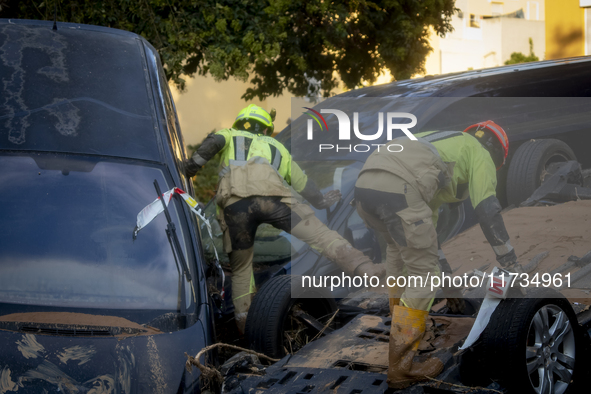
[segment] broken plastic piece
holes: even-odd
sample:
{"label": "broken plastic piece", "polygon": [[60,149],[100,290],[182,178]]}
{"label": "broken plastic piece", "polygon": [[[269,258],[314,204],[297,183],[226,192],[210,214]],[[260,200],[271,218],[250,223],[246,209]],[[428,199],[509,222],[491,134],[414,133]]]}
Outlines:
{"label": "broken plastic piece", "polygon": [[486,296],[484,299],[476,320],[466,340],[459,350],[463,350],[473,345],[480,336],[487,326],[494,311],[503,299]]}
{"label": "broken plastic piece", "polygon": [[531,259],[529,263],[523,266],[523,272],[528,273],[530,273],[534,271],[545,258],[549,255],[549,254],[548,250],[544,252],[540,253],[535,256]]}
{"label": "broken plastic piece", "polygon": [[573,201],[581,199],[591,199],[591,188],[587,188],[582,186],[583,179],[580,164],[575,161],[569,161],[560,165],[554,174],[544,181],[544,183],[525,201],[521,203],[521,206],[532,206],[543,200],[548,200],[558,202],[562,202]]}

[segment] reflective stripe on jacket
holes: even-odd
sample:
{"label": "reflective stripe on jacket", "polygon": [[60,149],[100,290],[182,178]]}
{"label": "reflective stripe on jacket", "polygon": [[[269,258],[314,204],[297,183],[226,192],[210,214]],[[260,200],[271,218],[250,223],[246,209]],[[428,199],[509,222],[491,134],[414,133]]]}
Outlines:
{"label": "reflective stripe on jacket", "polygon": [[292,186],[297,193],[306,187],[307,177],[296,163],[292,161],[291,155],[287,149],[274,138],[234,129],[222,129],[215,134],[225,137],[225,144],[221,151],[221,158],[220,185],[218,189],[218,204],[222,207],[230,196],[247,197],[255,195],[266,196],[279,196],[288,197],[292,195],[288,185]]}

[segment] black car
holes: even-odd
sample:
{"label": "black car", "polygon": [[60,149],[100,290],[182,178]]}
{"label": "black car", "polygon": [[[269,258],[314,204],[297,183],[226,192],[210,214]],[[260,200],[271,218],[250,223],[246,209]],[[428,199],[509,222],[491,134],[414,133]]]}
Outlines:
{"label": "black car", "polygon": [[[504,207],[539,204],[543,206],[591,197],[591,159],[587,152],[591,138],[591,57],[508,66],[398,82],[351,91],[321,102],[312,109],[325,118],[324,128],[315,129],[311,116],[298,116],[277,138],[290,149],[293,157],[324,192],[335,189],[342,190],[343,199],[328,210],[315,211],[320,219],[377,262],[384,259],[384,244],[371,229],[367,229],[351,204],[357,175],[370,152],[363,147],[367,140],[340,138],[342,115],[357,125],[364,137],[381,134],[377,113],[399,112],[397,124],[409,113],[417,117],[412,133],[435,130],[456,132],[478,122],[492,120],[506,130],[510,143],[506,165],[497,172],[497,195]],[[255,255],[255,277],[260,287],[249,310],[246,331],[251,347],[268,355],[284,358],[264,370],[252,362],[234,375],[227,376],[224,385],[230,393],[261,390],[268,392],[349,393],[390,393],[385,375],[388,368],[388,341],[391,326],[387,294],[367,292],[349,293],[358,289],[340,287],[331,292],[320,288],[294,295],[293,278],[297,275],[340,275],[339,268],[306,245],[286,234],[261,226],[255,246],[261,251],[258,262]],[[472,345],[464,343],[467,334],[458,329],[445,332],[446,324],[435,319],[469,321],[466,315],[476,317],[487,285],[463,292],[473,311],[453,316],[444,307],[430,312],[435,342],[458,335],[449,349],[440,344],[419,351],[424,357],[432,354],[444,361],[445,368],[435,381],[419,383],[401,391],[405,393],[442,392],[576,393],[588,391],[591,320],[587,299],[568,299],[554,289],[530,287],[522,299],[522,292],[500,303]],[[469,200],[461,204],[442,206],[437,231],[441,243],[477,223]],[[577,281],[574,287],[588,294],[591,251],[582,257],[570,256],[567,262],[550,272],[569,272]],[[532,275],[536,269],[538,255],[529,262],[520,260]],[[383,144],[391,138],[384,132],[370,143]],[[483,259],[475,255],[473,264],[481,264]],[[567,255],[553,261],[564,263]],[[465,238],[456,238],[456,244],[465,242]],[[457,351],[462,343],[468,348]]]}
{"label": "black car", "polygon": [[0,20],[0,206],[0,364],[3,392],[35,393],[50,392],[157,393],[200,392],[199,373],[187,373],[185,352],[193,355],[214,342],[213,319],[196,217],[180,199],[173,198],[168,207],[170,224],[162,214],[133,238],[138,213],[157,198],[156,183],[162,193],[176,187],[192,193],[192,187],[181,171],[185,150],[172,97],[156,50],[143,37],[119,30],[58,22],[54,31],[51,22]]}
{"label": "black car", "polygon": [[[291,151],[294,159],[325,193],[339,188],[343,196],[341,201],[328,209],[315,211],[317,217],[378,263],[385,259],[385,243],[372,230],[367,228],[351,204],[355,182],[364,162],[374,148],[367,150],[360,145],[385,143],[388,139],[385,126],[382,135],[371,141],[356,139],[351,131],[351,140],[339,141],[340,122],[335,115],[323,110],[338,109],[346,114],[354,127],[355,112],[358,117],[357,125],[362,134],[373,135],[379,128],[377,114],[391,112],[413,113],[418,122],[410,131],[414,133],[435,130],[461,131],[475,123],[492,120],[504,128],[510,141],[506,164],[498,173],[497,196],[504,207],[517,206],[529,197],[556,168],[556,164],[578,159],[585,169],[591,167],[591,157],[586,153],[590,142],[591,116],[591,57],[529,63],[397,82],[350,91],[322,101],[311,109],[323,115],[326,123],[326,130],[316,129],[311,140],[307,131],[308,123],[315,125],[307,115],[299,116],[276,137]],[[338,287],[320,301],[310,298],[294,299],[283,295],[292,291],[289,282],[282,279],[282,275],[340,275],[339,268],[310,247],[286,233],[264,225],[259,228],[255,248],[255,278],[261,291],[270,279],[274,283],[272,295],[267,291],[258,298],[273,299],[279,304],[274,307],[253,300],[246,331],[256,349],[281,357],[289,347],[281,328],[274,334],[264,328],[272,321],[284,328],[284,322],[294,322],[292,308],[295,304],[325,322],[335,309],[334,299],[344,298],[356,288]],[[475,224],[476,220],[470,200],[453,205],[444,204],[440,210],[437,230],[439,239],[442,243]],[[320,144],[334,145],[341,144],[341,149],[321,149]],[[402,131],[397,129],[391,136],[402,136]],[[212,218],[214,212],[212,203],[208,211]],[[303,111],[295,102],[292,109]],[[264,345],[255,338],[265,338]]]}

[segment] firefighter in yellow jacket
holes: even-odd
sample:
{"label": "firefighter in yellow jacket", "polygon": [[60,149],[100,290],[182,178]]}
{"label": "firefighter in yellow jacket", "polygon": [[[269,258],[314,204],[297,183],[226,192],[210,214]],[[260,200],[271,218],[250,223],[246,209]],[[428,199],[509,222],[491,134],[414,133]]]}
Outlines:
{"label": "firefighter in yellow jacket", "polygon": [[222,130],[208,136],[185,166],[187,176],[192,177],[208,161],[221,151],[221,169],[216,201],[222,212],[218,216],[224,235],[224,250],[229,254],[232,271],[232,291],[236,322],[240,332],[244,332],[247,314],[255,288],[252,263],[255,232],[259,224],[268,223],[307,243],[337,264],[349,275],[367,274],[372,275],[384,275],[383,264],[375,265],[370,259],[354,248],[336,232],[329,229],[314,215],[314,211],[307,205],[299,202],[293,197],[289,185],[317,209],[328,208],[342,198],[339,190],[333,190],[323,195],[292,159],[290,154],[284,146],[272,137],[274,117],[258,106],[251,104],[239,113],[232,128]]}
{"label": "firefighter in yellow jacket", "polygon": [[[438,375],[444,367],[439,359],[433,358],[421,363],[413,363],[414,356],[425,331],[425,323],[437,289],[433,289],[426,282],[428,277],[440,275],[439,264],[446,274],[451,274],[449,267],[438,247],[436,229],[438,210],[442,203],[458,203],[470,197],[483,232],[502,266],[515,271],[521,270],[500,213],[501,207],[496,195],[496,171],[503,165],[508,152],[508,139],[503,129],[490,120],[468,127],[464,132],[448,131],[416,133],[417,141],[404,137],[395,139],[371,154],[361,171],[355,187],[355,199],[358,212],[368,226],[380,232],[387,241],[386,269],[388,277],[404,275],[422,277],[424,283],[409,281],[405,288],[390,287],[390,304],[392,315],[389,360],[388,381],[390,386],[400,389],[420,380]],[[390,153],[387,147],[392,144],[402,145],[403,149],[398,146]]]}

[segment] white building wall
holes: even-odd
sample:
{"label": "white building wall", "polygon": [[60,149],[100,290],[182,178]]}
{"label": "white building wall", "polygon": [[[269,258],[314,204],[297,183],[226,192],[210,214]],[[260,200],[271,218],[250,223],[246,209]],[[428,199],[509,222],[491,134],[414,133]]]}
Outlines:
{"label": "white building wall", "polygon": [[520,52],[529,56],[529,38],[533,39],[533,52],[540,60],[544,59],[545,49],[545,25],[544,21],[538,21],[509,18],[501,18],[502,40],[501,46],[502,54],[502,62],[506,61],[513,52]]}
{"label": "white building wall", "polygon": [[491,19],[483,20],[482,26],[483,34],[483,44],[481,50],[481,64],[478,68],[483,68],[499,66],[505,61],[503,51],[503,20],[506,18],[493,18]]}
{"label": "white building wall", "polygon": [[[425,64],[427,75],[433,75],[499,66],[509,59],[512,52],[521,52],[525,55],[529,55],[529,36],[534,40],[534,52],[540,59],[544,58],[545,49],[544,8],[545,0],[457,0],[455,6],[461,10],[452,17],[453,32],[449,33],[443,38],[433,35],[430,40],[433,51],[428,57]],[[501,11],[506,14],[522,10],[525,18],[489,17]],[[480,25],[474,28],[470,25]]]}
{"label": "white building wall", "polygon": [[[499,66],[509,59],[512,52],[520,52],[529,56],[529,38],[532,38],[534,45],[534,52],[542,61],[545,51],[545,31],[544,22],[514,18],[493,18],[480,20],[480,28],[470,27],[459,18],[454,16],[455,31],[444,38],[437,38],[437,50],[430,54],[426,64],[427,74],[440,74]],[[433,61],[433,57],[439,57],[439,62]]]}

